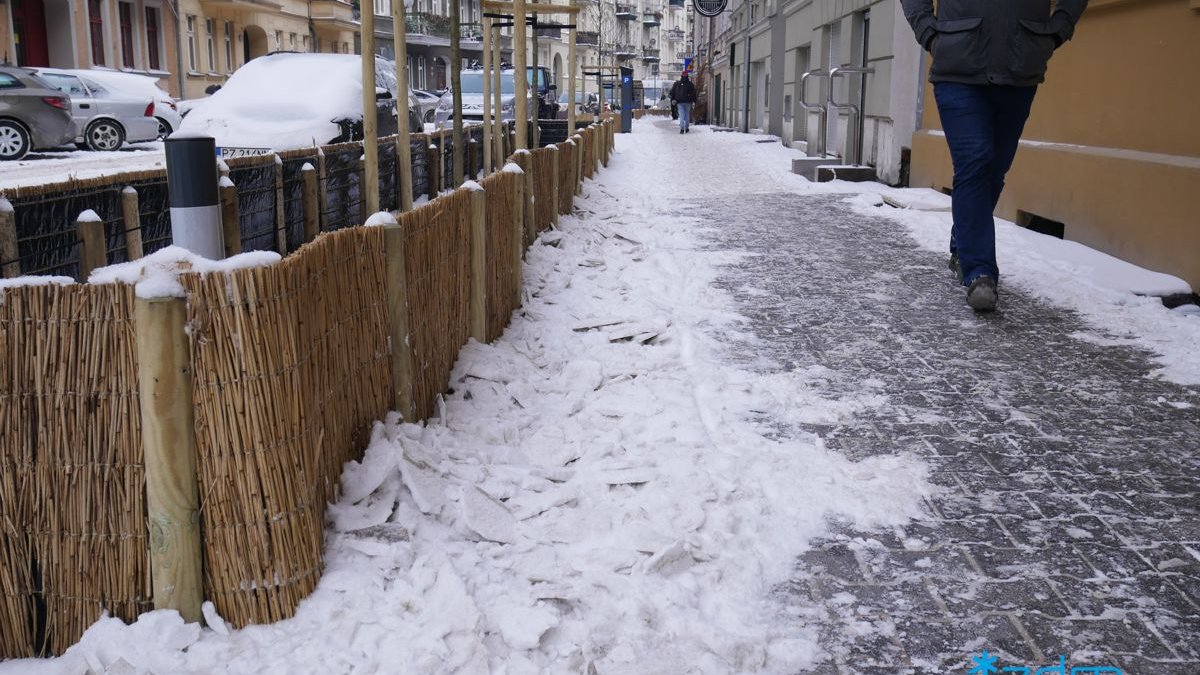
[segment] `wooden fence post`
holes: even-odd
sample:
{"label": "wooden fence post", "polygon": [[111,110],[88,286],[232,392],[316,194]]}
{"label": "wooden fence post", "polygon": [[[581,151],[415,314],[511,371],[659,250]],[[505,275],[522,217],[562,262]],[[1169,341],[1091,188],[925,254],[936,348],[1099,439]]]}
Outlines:
{"label": "wooden fence post", "polygon": [[592,152],[593,161],[591,169],[591,175],[595,175],[596,171],[599,169],[602,155],[603,131],[604,129],[603,124],[593,127],[592,139],[593,143],[593,154]]}
{"label": "wooden fence post", "polygon": [[154,609],[176,609],[187,623],[201,620],[202,589],[201,545],[192,377],[189,343],[185,330],[186,302],[183,298],[137,298],[135,302],[135,321],[142,435]]}
{"label": "wooden fence post", "polygon": [[78,281],[82,283],[87,281],[89,276],[92,271],[107,264],[107,251],[105,231],[105,224],[94,211],[88,210],[80,214],[76,220],[77,237],[81,245],[81,251],[79,261]]}
{"label": "wooden fence post", "polygon": [[486,206],[487,196],[482,187],[473,187],[470,192],[471,208],[471,273],[470,316],[471,336],[481,343],[487,343],[487,302],[486,291],[487,287],[486,264],[487,247],[486,230]]}
{"label": "wooden fence post", "polygon": [[240,218],[240,207],[236,187],[228,177],[221,177],[219,184],[219,196],[224,247],[224,253],[226,258],[242,253]]}
{"label": "wooden fence post", "polygon": [[522,267],[524,248],[524,237],[523,239],[526,200],[524,192],[526,183],[524,176],[519,174],[514,182],[513,262],[512,269],[514,277],[514,307],[520,307],[521,283],[523,278]]}
{"label": "wooden fence post", "polygon": [[436,198],[441,191],[441,181],[442,157],[437,146],[433,143],[431,137],[431,142],[427,149],[426,155],[427,163],[427,182],[428,186],[427,190],[429,199],[431,201]]}
{"label": "wooden fence post", "polygon": [[284,190],[283,162],[279,155],[275,153],[275,206],[277,245],[278,251],[281,256],[286,256],[288,252]]}
{"label": "wooden fence post", "polygon": [[526,249],[536,237],[537,223],[537,217],[534,160],[532,153],[528,150],[520,154],[521,164],[524,171],[524,206],[525,210],[523,242]]}
{"label": "wooden fence post", "polygon": [[386,268],[386,288],[389,317],[389,341],[391,349],[393,400],[396,409],[407,423],[415,420],[415,405],[413,395],[413,380],[414,370],[408,311],[406,267],[404,244],[404,230],[395,222],[384,225]]}
{"label": "wooden fence post", "polygon": [[320,232],[320,220],[318,190],[318,178],[316,168],[310,163],[305,163],[302,167],[301,172],[303,180],[303,195],[302,199],[304,218],[304,239],[306,243],[314,240]]}
{"label": "wooden fence post", "polygon": [[328,189],[328,171],[326,158],[322,148],[318,147],[317,168],[317,194],[318,200],[317,204],[318,220],[318,231],[325,231],[325,226],[324,219],[325,215],[323,209],[327,199]]}
{"label": "wooden fence post", "polygon": [[122,191],[122,205],[123,225],[127,259],[132,261],[142,258],[144,254],[139,207],[139,198],[137,190],[131,186],[126,186]]}
{"label": "wooden fence post", "polygon": [[19,255],[15,221],[15,211],[11,203],[6,199],[0,196],[0,278],[13,278],[21,275]]}
{"label": "wooden fence post", "polygon": [[478,180],[479,168],[479,164],[477,155],[479,143],[472,137],[467,144],[467,159],[466,163],[467,169],[467,180]]}
{"label": "wooden fence post", "polygon": [[551,196],[553,207],[551,210],[551,217],[550,226],[557,226],[559,221],[559,184],[560,180],[559,175],[561,159],[561,152],[557,144],[549,146],[552,158],[551,167]]}
{"label": "wooden fence post", "polygon": [[365,153],[365,141],[363,142],[364,154],[359,157],[359,175],[360,179],[359,202],[360,214],[359,223],[363,225],[372,214],[367,212],[370,205],[367,196],[368,187],[367,180],[367,163]]}
{"label": "wooden fence post", "polygon": [[575,195],[582,195],[583,173],[583,164],[584,146],[582,132],[573,137],[576,146],[574,176],[574,184]]}

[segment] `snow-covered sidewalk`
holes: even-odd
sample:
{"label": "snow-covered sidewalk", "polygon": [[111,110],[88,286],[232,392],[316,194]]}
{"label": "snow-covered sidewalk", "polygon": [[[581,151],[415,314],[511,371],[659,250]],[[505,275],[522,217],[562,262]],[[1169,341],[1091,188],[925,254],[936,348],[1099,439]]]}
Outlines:
{"label": "snow-covered sidewalk", "polygon": [[[879,452],[852,461],[803,428],[836,427],[895,404],[857,370],[776,363],[760,352],[745,309],[720,281],[731,267],[754,268],[750,254],[715,247],[722,224],[695,208],[722,201],[732,206],[771,194],[848,193],[861,213],[899,217],[922,244],[940,251],[950,216],[938,211],[897,211],[879,205],[882,193],[913,203],[940,202],[930,191],[899,191],[877,185],[812,185],[786,171],[794,152],[751,136],[706,131],[680,136],[666,121],[646,120],[618,139],[618,151],[557,230],[544,234],[527,256],[524,305],[500,341],[465,346],[438,417],[419,427],[390,419],[378,425],[365,458],[346,467],[343,501],[331,507],[325,577],[291,621],[231,631],[210,611],[208,628],[185,624],[172,612],[149,613],[129,627],[114,619],[100,620],[68,654],[54,661],[1,663],[0,673],[152,672],[157,673],[579,673],[586,674],[796,673],[828,660],[818,624],[796,618],[814,614],[781,588],[795,578],[796,560],[833,528],[869,530],[929,516],[925,499],[935,493],[928,463],[914,454]],[[1200,380],[1194,345],[1200,342],[1200,320],[1130,294],[1131,287],[1177,288],[1180,283],[1085,251],[1059,256],[1065,243],[1035,239],[1005,226],[999,247],[1016,262],[1006,267],[1006,283],[1069,302],[1087,293],[1095,326],[1122,326],[1121,340],[1157,349],[1164,374],[1183,382]],[[1121,287],[1089,282],[1088,265],[1102,270],[1101,282],[1124,272]],[[820,278],[807,291],[821,294]]]}

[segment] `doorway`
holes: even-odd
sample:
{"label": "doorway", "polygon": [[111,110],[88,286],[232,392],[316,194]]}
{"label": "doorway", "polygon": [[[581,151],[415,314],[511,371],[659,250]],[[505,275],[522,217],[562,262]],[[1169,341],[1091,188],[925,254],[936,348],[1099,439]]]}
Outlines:
{"label": "doorway", "polygon": [[242,35],[243,49],[243,65],[256,57],[268,54],[268,46],[267,35],[264,29],[255,25],[249,25],[245,27]]}
{"label": "doorway", "polygon": [[10,0],[13,34],[12,39],[15,52],[16,63],[21,66],[50,67],[50,60],[45,8],[42,0]]}

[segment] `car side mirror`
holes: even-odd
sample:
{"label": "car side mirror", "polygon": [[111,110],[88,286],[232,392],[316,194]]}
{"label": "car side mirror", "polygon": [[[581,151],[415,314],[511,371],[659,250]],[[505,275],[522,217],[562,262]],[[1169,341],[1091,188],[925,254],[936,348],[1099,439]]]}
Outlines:
{"label": "car side mirror", "polygon": [[548,85],[548,89],[551,91],[557,91],[557,89],[558,89],[556,84],[552,83]]}

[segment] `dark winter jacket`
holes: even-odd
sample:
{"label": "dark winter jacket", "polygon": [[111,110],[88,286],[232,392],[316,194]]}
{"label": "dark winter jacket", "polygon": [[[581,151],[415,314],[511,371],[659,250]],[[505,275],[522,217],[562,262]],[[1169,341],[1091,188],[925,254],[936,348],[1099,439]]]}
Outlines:
{"label": "dark winter jacket", "polygon": [[936,15],[932,0],[901,0],[905,15],[912,27],[919,43],[933,55],[929,80],[974,84],[1033,85],[1043,82],[1049,58],[1057,47],[1071,39],[1076,24],[1087,5],[1087,0],[1058,0],[1054,14],[1050,14],[1051,0],[938,0]]}
{"label": "dark winter jacket", "polygon": [[696,89],[694,84],[688,79],[681,79],[672,86],[670,93],[670,97],[678,103],[695,103],[696,99]]}

